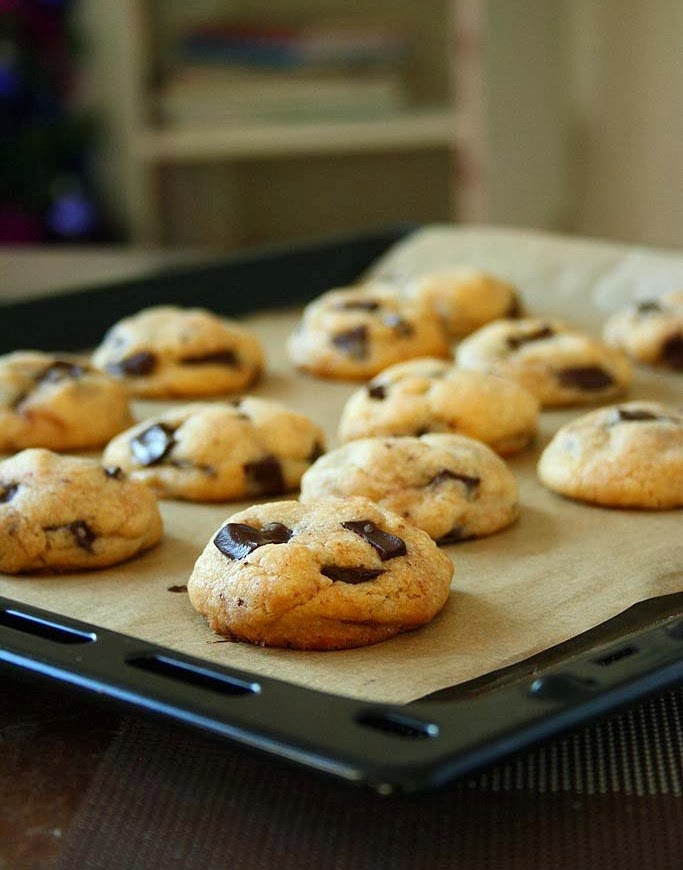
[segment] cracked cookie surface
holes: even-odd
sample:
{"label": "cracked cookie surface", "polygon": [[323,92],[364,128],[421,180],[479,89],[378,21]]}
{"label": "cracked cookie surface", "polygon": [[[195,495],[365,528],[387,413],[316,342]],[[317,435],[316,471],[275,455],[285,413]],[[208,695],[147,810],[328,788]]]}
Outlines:
{"label": "cracked cookie surface", "polygon": [[350,648],[379,642],[429,622],[446,604],[454,565],[427,535],[397,515],[362,497],[308,504],[292,501],[276,502],[253,507],[232,516],[214,534],[197,561],[187,586],[192,606],[208,620],[211,629],[230,638],[267,646],[323,650]]}
{"label": "cracked cookie surface", "polygon": [[208,402],[185,405],[144,421],[113,439],[103,453],[104,464],[118,465],[133,478],[148,485],[161,497],[201,501],[228,501],[250,496],[257,497],[282,494],[297,488],[302,474],[325,450],[324,432],[306,416],[274,401],[247,396],[229,403]]}
{"label": "cracked cookie surface", "polygon": [[307,305],[297,328],[288,339],[287,348],[290,359],[297,368],[322,377],[356,380],[367,380],[387,366],[403,360],[426,355],[444,356],[448,354],[447,339],[438,318],[424,307],[400,300],[397,295],[383,287],[366,286],[357,288],[341,288],[324,293]]}
{"label": "cracked cookie surface", "polygon": [[360,438],[389,435],[421,435],[429,433],[453,433],[466,435],[484,442],[501,455],[511,454],[527,447],[536,434],[540,404],[529,391],[514,381],[486,373],[462,370],[447,361],[431,358],[423,358],[391,366],[380,373],[364,387],[352,394],[343,408],[339,426],[339,441],[346,442]]}
{"label": "cracked cookie surface", "polygon": [[576,419],[559,429],[542,454],[538,464],[538,476],[548,488],[571,498],[613,507],[667,509],[683,506],[683,409],[655,402],[633,401],[599,409]]}
{"label": "cracked cookie surface", "polygon": [[610,400],[624,393],[632,379],[631,365],[623,352],[564,324],[557,321],[538,318],[525,318],[517,320],[500,320],[483,327],[468,337],[458,346],[455,356],[457,364],[462,368],[495,374],[515,380],[535,395],[544,407],[582,404]]}
{"label": "cracked cookie surface", "polygon": [[48,450],[36,448],[25,450],[0,463],[0,571],[13,574],[17,573],[100,568],[123,561],[155,545],[162,537],[162,523],[155,496],[144,486],[128,479],[119,467],[104,467],[96,460],[60,455]]}
{"label": "cracked cookie surface", "polygon": [[307,503],[330,497],[342,498],[354,495],[366,497],[399,514],[427,533],[441,545],[490,534],[512,523],[519,514],[517,482],[504,461],[483,443],[462,435],[428,434],[418,437],[371,438],[354,441],[319,458],[302,477],[300,501]]}
{"label": "cracked cookie surface", "polygon": [[17,351],[0,357],[0,453],[32,447],[42,447],[60,451],[101,446],[117,433],[132,423],[127,389],[121,383],[92,367],[79,357],[66,354],[51,354],[35,351]]}
{"label": "cracked cookie surface", "polygon": [[176,306],[158,306],[143,310],[120,321],[110,328],[91,358],[95,366],[126,382],[134,395],[152,397],[196,397],[241,391],[256,381],[262,373],[264,360],[261,344],[256,336],[237,322],[200,308],[183,308]]}

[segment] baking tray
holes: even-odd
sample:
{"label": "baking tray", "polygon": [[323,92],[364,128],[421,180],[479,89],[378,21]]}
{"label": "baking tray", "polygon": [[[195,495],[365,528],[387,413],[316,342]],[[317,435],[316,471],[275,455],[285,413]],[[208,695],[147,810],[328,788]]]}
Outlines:
{"label": "baking tray", "polygon": [[[237,743],[385,793],[433,788],[567,729],[676,684],[683,679],[683,593],[645,601],[604,624],[526,661],[403,705],[375,703],[333,695],[221,665],[0,596],[0,664],[24,674],[52,679],[214,733]],[[31,334],[31,345],[46,349],[80,349],[93,345],[116,319],[155,303],[199,304],[232,316],[284,304],[300,304],[332,286],[352,282],[389,247],[411,230],[401,226],[377,232],[290,248],[271,249],[119,283],[3,306],[0,321],[0,352],[16,348],[18,335]]]}

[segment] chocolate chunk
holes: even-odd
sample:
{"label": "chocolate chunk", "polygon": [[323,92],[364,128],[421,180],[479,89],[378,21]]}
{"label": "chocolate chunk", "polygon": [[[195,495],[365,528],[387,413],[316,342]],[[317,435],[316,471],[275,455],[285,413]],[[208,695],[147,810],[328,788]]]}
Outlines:
{"label": "chocolate chunk", "polygon": [[367,385],[367,389],[369,397],[376,400],[384,400],[386,396],[386,387],[381,384],[373,384],[371,383]]}
{"label": "chocolate chunk", "polygon": [[370,312],[375,311],[380,308],[380,304],[377,300],[371,299],[359,299],[355,300],[349,300],[338,303],[335,307],[341,310],[361,310]]}
{"label": "chocolate chunk", "polygon": [[263,495],[283,493],[286,489],[280,462],[275,456],[269,455],[262,459],[243,465],[252,492]]}
{"label": "chocolate chunk", "polygon": [[88,525],[86,522],[81,520],[73,522],[68,524],[45,527],[45,531],[54,531],[62,529],[67,529],[73,536],[78,546],[89,553],[93,552],[92,545],[97,536]]}
{"label": "chocolate chunk", "polygon": [[313,463],[325,453],[324,447],[321,443],[316,441],[313,446],[312,449],[307,458],[308,463]]}
{"label": "chocolate chunk", "polygon": [[358,535],[373,547],[383,561],[406,554],[406,546],[404,541],[398,537],[382,530],[369,520],[343,522],[342,526]]}
{"label": "chocolate chunk", "polygon": [[183,584],[184,585],[174,585],[167,587],[167,591],[174,593],[187,593],[188,589],[187,585]]}
{"label": "chocolate chunk", "polygon": [[181,364],[193,364],[197,365],[210,364],[226,365],[232,367],[239,367],[240,362],[238,357],[234,350],[226,349],[225,350],[217,351],[201,355],[194,355],[183,357],[180,361]]}
{"label": "chocolate chunk", "polygon": [[352,584],[357,584],[375,579],[378,576],[386,572],[382,569],[372,569],[360,567],[344,567],[331,565],[321,568],[321,573],[332,580]]}
{"label": "chocolate chunk", "polygon": [[573,387],[588,391],[596,391],[604,389],[614,384],[614,381],[611,375],[599,366],[584,366],[582,367],[571,367],[560,370],[556,372],[556,376],[560,384],[564,387]]}
{"label": "chocolate chunk", "polygon": [[332,337],[331,341],[333,345],[346,353],[351,359],[361,360],[365,359],[367,355],[367,345],[368,335],[366,326],[360,325],[344,332],[338,333]]}
{"label": "chocolate chunk", "polygon": [[522,306],[520,300],[515,293],[505,313],[505,317],[511,319],[516,319],[521,317],[522,313]]}
{"label": "chocolate chunk", "polygon": [[420,437],[431,432],[431,429],[427,427],[423,427],[416,429],[414,435],[416,437]]}
{"label": "chocolate chunk", "polygon": [[118,480],[122,480],[125,478],[125,474],[122,469],[118,466],[111,466],[103,468],[107,478]]}
{"label": "chocolate chunk", "polygon": [[216,535],[213,542],[217,549],[229,558],[235,560],[240,560],[259,547],[269,544],[280,544],[288,542],[293,534],[292,530],[280,523],[272,522],[260,529],[241,523],[229,523],[222,527]]}
{"label": "chocolate chunk", "polygon": [[644,314],[656,312],[661,312],[662,308],[659,302],[655,300],[644,300],[638,304],[636,309],[639,314]]}
{"label": "chocolate chunk", "polygon": [[395,331],[395,333],[401,337],[409,337],[413,335],[415,330],[411,324],[395,313],[388,313],[384,318],[384,323]]}
{"label": "chocolate chunk", "polygon": [[660,419],[658,416],[646,410],[635,409],[617,408],[615,416],[616,418],[614,422],[647,421],[652,421]]}
{"label": "chocolate chunk", "polygon": [[468,496],[477,488],[480,483],[480,478],[476,476],[471,476],[455,472],[445,468],[442,469],[430,480],[428,485],[438,486],[450,479],[456,480],[462,482],[465,486]]}
{"label": "chocolate chunk", "polygon": [[7,485],[0,485],[0,503],[4,503],[9,502],[13,498],[16,493],[18,489],[18,484],[9,484]]}
{"label": "chocolate chunk", "polygon": [[131,449],[136,460],[143,466],[149,466],[160,462],[169,452],[175,443],[174,434],[175,430],[165,424],[154,424],[142,432],[130,442]]}
{"label": "chocolate chunk", "polygon": [[37,383],[57,383],[67,380],[76,379],[80,377],[84,374],[85,370],[83,366],[64,360],[57,360],[52,363],[42,372],[35,379]]}
{"label": "chocolate chunk", "polygon": [[145,351],[141,351],[130,356],[109,364],[106,367],[107,371],[118,376],[141,376],[149,374],[155,369],[158,361],[156,355]]}
{"label": "chocolate chunk", "polygon": [[661,353],[661,360],[667,365],[678,370],[683,370],[683,333],[677,333],[666,339],[662,346]]}
{"label": "chocolate chunk", "polygon": [[445,545],[457,543],[473,538],[475,535],[467,535],[462,527],[458,526],[454,526],[450,531],[436,541],[437,545]]}
{"label": "chocolate chunk", "polygon": [[546,325],[528,333],[508,336],[506,341],[509,348],[513,350],[517,349],[522,345],[554,336],[555,332],[552,328]]}

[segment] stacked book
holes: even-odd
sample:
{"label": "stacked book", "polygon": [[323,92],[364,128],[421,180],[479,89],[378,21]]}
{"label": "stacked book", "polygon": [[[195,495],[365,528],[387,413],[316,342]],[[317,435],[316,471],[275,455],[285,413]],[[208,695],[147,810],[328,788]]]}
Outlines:
{"label": "stacked book", "polygon": [[343,22],[277,26],[217,23],[190,30],[180,35],[175,55],[174,70],[160,90],[158,106],[161,121],[172,126],[268,123],[375,118],[395,114],[405,109],[407,103],[404,70],[408,54],[408,44],[403,34],[394,27]]}

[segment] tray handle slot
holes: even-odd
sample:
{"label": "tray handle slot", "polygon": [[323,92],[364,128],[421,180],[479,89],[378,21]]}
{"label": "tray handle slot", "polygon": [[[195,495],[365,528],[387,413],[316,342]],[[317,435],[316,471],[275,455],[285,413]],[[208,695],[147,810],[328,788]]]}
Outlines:
{"label": "tray handle slot", "polygon": [[632,644],[631,645],[623,646],[617,649],[614,649],[596,658],[592,659],[592,663],[603,666],[609,666],[615,663],[633,655],[640,651],[639,647]]}
{"label": "tray handle slot", "polygon": [[97,633],[84,631],[40,617],[36,615],[22,612],[15,609],[1,609],[0,614],[0,625],[57,643],[70,645],[90,643],[97,640]]}
{"label": "tray handle slot", "polygon": [[225,695],[234,696],[260,694],[261,686],[256,682],[250,682],[206,668],[199,667],[164,655],[155,654],[131,657],[127,659],[127,664],[138,669],[172,679],[183,684],[210,690]]}
{"label": "tray handle slot", "polygon": [[367,711],[356,717],[356,721],[359,725],[383,732],[391,736],[407,739],[417,740],[436,737],[439,733],[439,728],[435,723],[423,721],[396,711]]}

